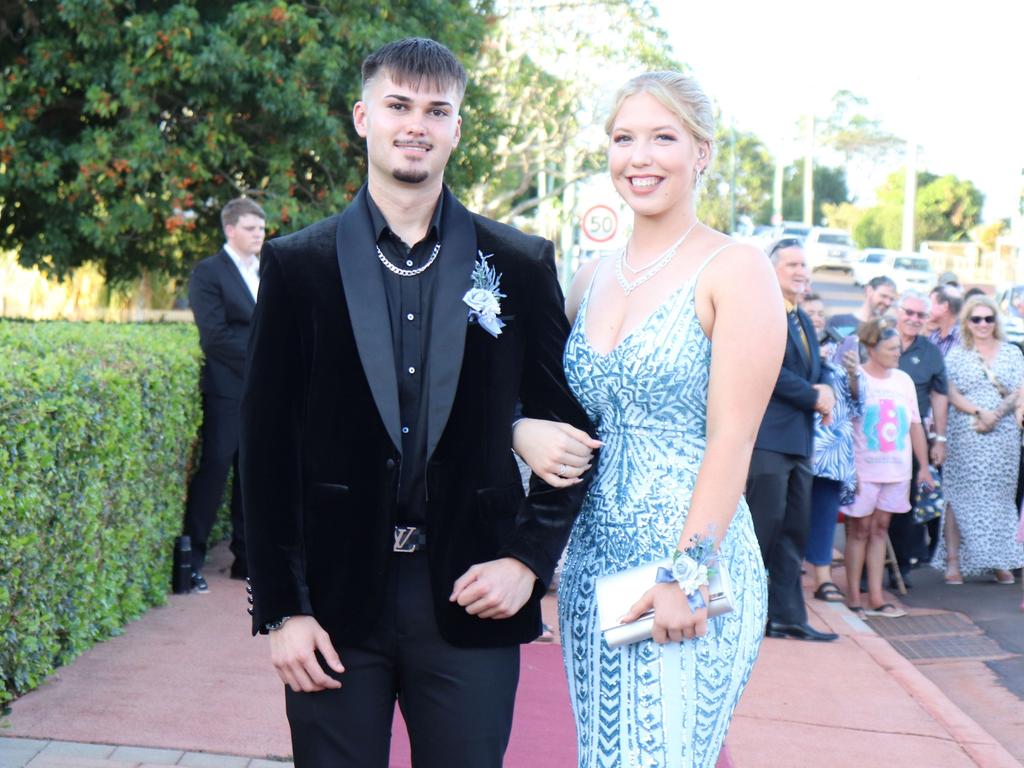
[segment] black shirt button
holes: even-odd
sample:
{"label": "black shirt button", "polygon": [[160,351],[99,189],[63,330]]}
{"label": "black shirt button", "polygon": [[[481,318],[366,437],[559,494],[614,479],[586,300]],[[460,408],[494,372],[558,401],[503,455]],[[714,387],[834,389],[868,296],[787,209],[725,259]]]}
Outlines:
{"label": "black shirt button", "polygon": [[394,459],[388,458],[385,464],[387,470],[391,471],[396,467],[396,463]]}

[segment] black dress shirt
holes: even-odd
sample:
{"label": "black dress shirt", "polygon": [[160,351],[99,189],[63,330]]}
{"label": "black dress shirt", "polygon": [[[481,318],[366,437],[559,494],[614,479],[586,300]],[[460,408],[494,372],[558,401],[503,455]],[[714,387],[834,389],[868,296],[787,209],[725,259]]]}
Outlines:
{"label": "black dress shirt", "polygon": [[[403,460],[401,466],[396,523],[402,525],[421,525],[425,522],[426,500],[425,478],[428,398],[425,355],[429,336],[431,306],[435,282],[436,264],[415,276],[399,276],[381,264],[387,300],[398,385],[399,407],[401,422]],[[441,237],[442,195],[438,199],[426,236],[411,248],[393,231],[368,193],[366,199],[376,243],[384,257],[393,265],[404,270],[416,269],[427,263]]]}

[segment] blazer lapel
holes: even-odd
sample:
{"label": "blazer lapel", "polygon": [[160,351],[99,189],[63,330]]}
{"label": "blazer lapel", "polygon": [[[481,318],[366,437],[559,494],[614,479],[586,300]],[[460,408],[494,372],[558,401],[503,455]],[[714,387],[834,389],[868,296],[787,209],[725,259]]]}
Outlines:
{"label": "blazer lapel", "polygon": [[476,231],[472,216],[445,186],[442,226],[442,245],[437,265],[438,273],[431,313],[430,333],[426,357],[428,374],[427,461],[432,456],[451,412],[462,367],[468,321],[468,308],[462,298],[471,286],[471,275],[477,255]]}
{"label": "blazer lapel", "polygon": [[805,370],[809,373],[813,367],[808,351],[805,347],[800,335],[800,330],[803,329],[805,336],[807,332],[806,326],[803,323],[802,312],[798,309],[789,316],[789,340],[795,349],[798,357],[802,364]]}
{"label": "blazer lapel", "polygon": [[382,420],[394,446],[401,454],[400,419],[397,382],[387,300],[380,264],[375,255],[375,247],[365,201],[366,190],[364,185],[340,217],[337,233],[337,256],[344,292],[361,364]]}
{"label": "blazer lapel", "polygon": [[234,262],[228,253],[222,248],[219,254],[221,263],[223,269],[229,276],[228,281],[236,287],[243,297],[243,302],[247,302],[250,305],[251,309],[255,309],[255,301],[245,281]]}

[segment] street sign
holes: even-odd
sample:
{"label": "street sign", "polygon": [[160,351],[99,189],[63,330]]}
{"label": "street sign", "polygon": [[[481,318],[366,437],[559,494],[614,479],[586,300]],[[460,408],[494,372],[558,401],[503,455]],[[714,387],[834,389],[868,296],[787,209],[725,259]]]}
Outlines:
{"label": "street sign", "polygon": [[586,238],[596,243],[606,243],[614,238],[618,230],[618,215],[616,211],[607,205],[599,204],[591,207],[585,212],[582,218],[582,231]]}

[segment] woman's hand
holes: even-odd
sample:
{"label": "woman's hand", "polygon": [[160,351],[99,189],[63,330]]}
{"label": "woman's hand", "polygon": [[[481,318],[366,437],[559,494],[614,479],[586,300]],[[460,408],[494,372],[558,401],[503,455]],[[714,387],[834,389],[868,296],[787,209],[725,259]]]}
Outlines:
{"label": "woman's hand", "polygon": [[992,431],[998,422],[999,418],[995,412],[991,410],[981,410],[975,417],[975,431],[979,433],[987,433]]}
{"label": "woman's hand", "polygon": [[[654,612],[654,624],[652,638],[656,643],[678,642],[704,636],[707,631],[707,607],[694,611],[690,608],[686,596],[676,583],[663,583],[652,586],[630,609],[620,622],[624,624],[634,621],[653,608]],[[700,588],[706,605],[709,599],[708,589],[706,585]]]}
{"label": "woman's hand", "polygon": [[555,488],[564,488],[580,482],[580,477],[590,468],[593,451],[601,447],[602,443],[584,432],[568,424],[540,419],[524,418],[516,422],[513,433],[513,449],[531,469],[545,482]]}

